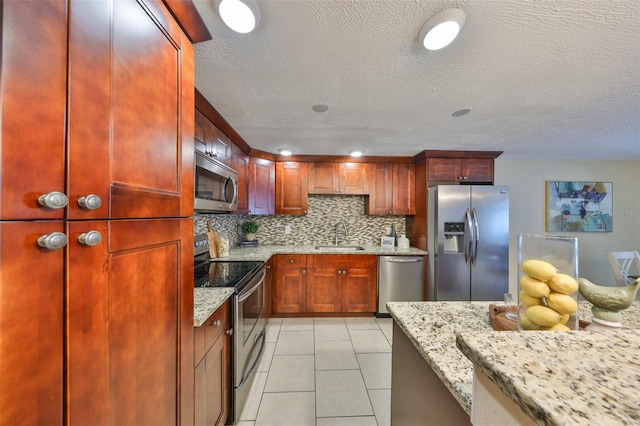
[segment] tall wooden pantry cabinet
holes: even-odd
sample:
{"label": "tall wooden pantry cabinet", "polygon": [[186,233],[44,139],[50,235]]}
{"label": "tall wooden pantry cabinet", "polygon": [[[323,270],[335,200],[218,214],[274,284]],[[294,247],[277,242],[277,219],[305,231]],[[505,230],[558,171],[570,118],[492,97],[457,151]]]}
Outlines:
{"label": "tall wooden pantry cabinet", "polygon": [[74,425],[193,424],[193,182],[194,48],[163,2],[152,0],[53,0],[19,1],[4,0],[1,4],[2,31],[0,185],[0,424],[70,424]]}

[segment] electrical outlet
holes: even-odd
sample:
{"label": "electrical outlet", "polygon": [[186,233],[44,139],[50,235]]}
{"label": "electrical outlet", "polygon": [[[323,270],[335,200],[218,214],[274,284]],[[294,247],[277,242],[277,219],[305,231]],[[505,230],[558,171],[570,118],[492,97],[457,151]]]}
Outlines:
{"label": "electrical outlet", "polygon": [[291,234],[291,226],[289,225],[285,225],[284,229],[284,233],[287,234]]}

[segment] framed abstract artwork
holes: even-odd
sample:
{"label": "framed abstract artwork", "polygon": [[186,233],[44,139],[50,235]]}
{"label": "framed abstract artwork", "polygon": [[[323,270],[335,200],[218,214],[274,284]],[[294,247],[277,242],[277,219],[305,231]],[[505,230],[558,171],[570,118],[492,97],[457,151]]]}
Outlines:
{"label": "framed abstract artwork", "polygon": [[546,232],[612,232],[612,182],[564,181],[546,181],[545,185],[546,201],[546,207],[545,228]]}

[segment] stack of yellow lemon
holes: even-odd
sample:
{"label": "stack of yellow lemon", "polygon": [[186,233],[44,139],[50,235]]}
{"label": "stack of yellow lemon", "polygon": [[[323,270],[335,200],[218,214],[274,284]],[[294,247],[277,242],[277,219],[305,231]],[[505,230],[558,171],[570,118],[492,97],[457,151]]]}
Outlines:
{"label": "stack of yellow lemon", "polygon": [[541,260],[527,260],[520,265],[524,274],[520,279],[519,301],[526,306],[526,310],[519,315],[519,322],[522,328],[526,330],[571,330],[565,325],[572,314],[576,312],[578,307],[576,299],[572,294],[578,290],[578,282],[570,275],[558,273],[558,269],[551,264]]}

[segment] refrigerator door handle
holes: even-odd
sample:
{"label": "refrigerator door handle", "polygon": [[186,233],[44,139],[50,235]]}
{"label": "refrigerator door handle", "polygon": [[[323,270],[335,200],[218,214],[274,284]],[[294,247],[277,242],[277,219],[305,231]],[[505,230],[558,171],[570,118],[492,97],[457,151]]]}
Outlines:
{"label": "refrigerator door handle", "polygon": [[464,238],[464,246],[465,264],[469,265],[472,259],[472,245],[474,238],[473,226],[471,216],[470,209],[467,209],[465,213],[466,219],[465,231]]}
{"label": "refrigerator door handle", "polygon": [[471,211],[472,220],[474,225],[474,239],[473,243],[474,249],[473,249],[471,262],[472,266],[475,266],[477,262],[478,254],[479,229],[478,221],[476,211],[474,207]]}

